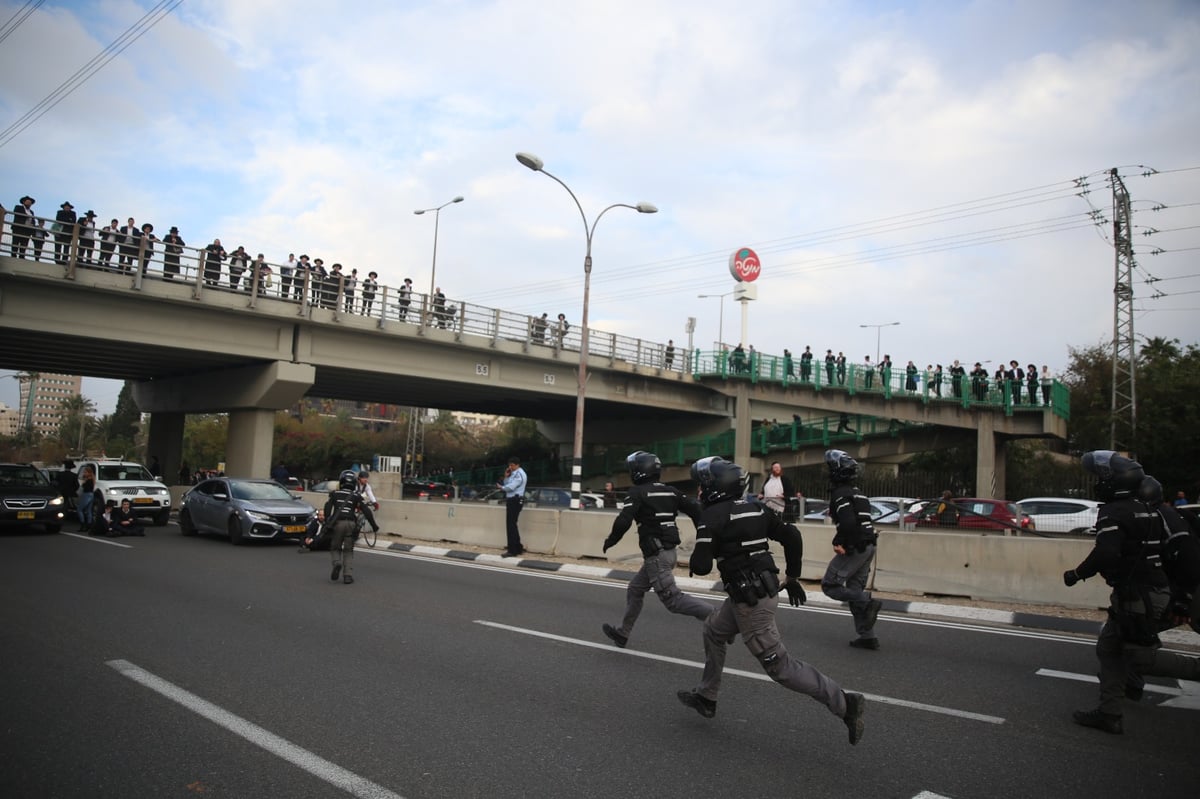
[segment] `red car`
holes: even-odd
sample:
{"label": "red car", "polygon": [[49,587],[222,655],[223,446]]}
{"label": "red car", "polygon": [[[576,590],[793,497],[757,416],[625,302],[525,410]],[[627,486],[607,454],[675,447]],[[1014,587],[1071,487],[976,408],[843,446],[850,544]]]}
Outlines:
{"label": "red car", "polygon": [[920,511],[905,516],[905,522],[920,527],[935,527],[968,530],[1036,530],[1035,522],[1027,515],[1022,513],[1016,504],[1005,500],[980,498],[956,498],[952,499],[952,508],[938,512],[941,501],[928,502]]}

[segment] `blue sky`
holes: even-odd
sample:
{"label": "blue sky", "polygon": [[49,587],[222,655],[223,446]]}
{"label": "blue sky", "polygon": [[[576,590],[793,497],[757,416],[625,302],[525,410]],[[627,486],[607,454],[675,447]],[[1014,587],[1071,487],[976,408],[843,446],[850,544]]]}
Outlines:
{"label": "blue sky", "polygon": [[[466,197],[441,213],[436,282],[453,299],[537,314],[580,316],[584,236],[578,211],[560,185],[517,164],[514,152],[533,151],[576,193],[590,219],[609,203],[652,201],[660,213],[609,212],[596,230],[590,314],[593,328],[680,344],[688,317],[697,317],[696,343],[707,348],[718,338],[719,301],[696,296],[729,292],[728,255],[740,246],[755,247],[765,263],[745,342],[765,352],[843,350],[852,361],[875,352],[875,323],[903,322],[882,332],[883,349],[901,364],[1015,359],[1063,368],[1069,348],[1111,339],[1113,263],[1110,226],[1087,224],[1089,208],[1112,213],[1105,171],[1119,166],[1134,200],[1134,222],[1163,232],[1136,238],[1141,272],[1135,285],[1136,333],[1197,342],[1198,260],[1200,209],[1200,7],[1194,2],[1074,2],[666,2],[373,2],[185,1],[52,111],[0,148],[5,205],[29,192],[44,216],[69,199],[78,210],[178,227],[188,244],[241,244],[275,262],[301,251],[428,290],[434,221],[411,211]],[[151,3],[122,1],[56,3],[50,0],[0,44],[0,120],[15,121],[150,10]],[[84,393],[111,412],[118,386],[88,379]],[[724,300],[724,339],[737,343],[740,309]],[[0,402],[16,405],[16,381],[0,379]],[[2,2],[0,19],[12,18],[22,4]],[[1071,180],[1086,176],[1087,197],[1078,197]]]}

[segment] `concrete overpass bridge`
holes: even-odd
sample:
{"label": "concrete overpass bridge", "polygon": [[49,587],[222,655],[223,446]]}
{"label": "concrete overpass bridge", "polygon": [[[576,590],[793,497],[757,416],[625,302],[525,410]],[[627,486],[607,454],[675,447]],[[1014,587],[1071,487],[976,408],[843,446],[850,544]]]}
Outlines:
{"label": "concrete overpass bridge", "polygon": [[[80,264],[75,247],[64,265],[0,255],[0,367],[130,380],[138,407],[151,416],[150,445],[168,474],[179,468],[186,413],[229,412],[227,469],[232,475],[265,475],[269,471],[275,413],[306,395],[536,418],[551,441],[571,441],[577,386],[579,329],[551,330],[527,315],[464,303],[452,307],[418,294],[407,299],[381,286],[370,309],[345,302],[344,283],[318,282],[308,274],[284,297],[277,285],[251,280],[237,290],[205,280],[200,250],[169,274],[152,258],[145,272]],[[1002,496],[1004,443],[1019,437],[1065,437],[1065,418],[1056,411],[1015,407],[1010,402],[931,400],[918,394],[806,383],[777,374],[773,355],[755,360],[753,371],[734,374],[697,352],[672,358],[663,344],[592,329],[590,335],[585,433],[588,447],[735,432],[734,456],[753,471],[761,470],[761,454],[753,454],[754,420],[843,413],[912,422],[974,435],[979,444],[978,485],[995,485]],[[903,446],[939,446],[925,434],[899,437],[891,444],[864,441],[850,450],[863,457],[903,454]],[[810,441],[769,457],[797,464],[819,461],[820,442]]]}

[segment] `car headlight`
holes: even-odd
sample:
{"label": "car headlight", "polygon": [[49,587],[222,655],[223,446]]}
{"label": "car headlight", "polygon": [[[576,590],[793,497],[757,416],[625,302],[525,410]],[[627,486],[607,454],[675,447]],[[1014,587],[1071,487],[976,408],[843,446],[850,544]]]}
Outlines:
{"label": "car headlight", "polygon": [[105,492],[110,496],[118,496],[124,493],[122,490],[117,488],[110,488]]}
{"label": "car headlight", "polygon": [[271,519],[270,515],[265,513],[254,511],[248,510],[245,511],[246,515],[253,519],[261,521],[267,521]]}
{"label": "car headlight", "polygon": [[48,504],[52,506],[61,506],[66,502],[62,496],[58,496],[49,502]]}

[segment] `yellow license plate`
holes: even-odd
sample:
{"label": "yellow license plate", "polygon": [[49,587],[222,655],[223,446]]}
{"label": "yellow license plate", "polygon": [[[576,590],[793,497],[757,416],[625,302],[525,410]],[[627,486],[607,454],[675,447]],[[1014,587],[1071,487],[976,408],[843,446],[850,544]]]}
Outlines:
{"label": "yellow license plate", "polygon": [[304,533],[307,529],[307,525],[288,525],[284,527],[284,531],[288,533]]}
{"label": "yellow license plate", "polygon": [[150,504],[154,502],[153,498],[145,497],[138,497],[133,499],[133,504]]}
{"label": "yellow license plate", "polygon": [[17,519],[35,519],[35,513],[32,511],[17,511]]}

